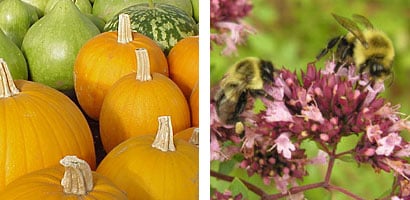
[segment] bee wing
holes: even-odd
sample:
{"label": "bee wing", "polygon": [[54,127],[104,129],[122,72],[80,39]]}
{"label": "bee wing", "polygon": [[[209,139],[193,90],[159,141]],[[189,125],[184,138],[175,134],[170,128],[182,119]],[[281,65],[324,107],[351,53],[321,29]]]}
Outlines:
{"label": "bee wing", "polygon": [[363,25],[365,25],[363,26],[367,29],[374,29],[374,28],[371,22],[365,17],[361,15],[357,14],[353,14],[352,16],[354,20]]}
{"label": "bee wing", "polygon": [[333,16],[336,20],[341,25],[345,28],[357,38],[362,44],[366,49],[368,47],[368,43],[366,41],[362,32],[355,22],[349,19],[332,13]]}

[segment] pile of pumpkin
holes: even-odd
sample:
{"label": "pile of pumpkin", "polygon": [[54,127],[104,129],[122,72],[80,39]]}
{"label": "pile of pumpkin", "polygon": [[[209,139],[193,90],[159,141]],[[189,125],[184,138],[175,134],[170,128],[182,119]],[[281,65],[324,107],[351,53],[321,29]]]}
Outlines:
{"label": "pile of pumpkin", "polygon": [[[51,197],[55,198],[94,199],[198,199],[199,192],[198,183],[198,122],[198,69],[199,65],[198,36],[198,0],[1,0],[0,5],[0,85],[0,171],[0,199],[27,199]],[[98,125],[96,130],[92,128],[91,124]]]}

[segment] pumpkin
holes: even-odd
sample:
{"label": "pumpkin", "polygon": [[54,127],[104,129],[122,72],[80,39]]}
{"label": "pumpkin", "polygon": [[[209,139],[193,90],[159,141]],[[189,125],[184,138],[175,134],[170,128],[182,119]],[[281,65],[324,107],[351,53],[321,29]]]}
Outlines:
{"label": "pumpkin", "polygon": [[100,135],[104,149],[108,152],[114,147],[123,141],[133,136],[150,133],[154,133],[157,127],[156,117],[163,115],[170,115],[175,120],[174,127],[177,132],[190,127],[190,114],[188,104],[181,91],[173,81],[160,73],[150,72],[150,65],[148,53],[146,49],[136,49],[137,59],[137,72],[125,76],[116,82],[108,92],[105,98],[101,109],[100,118]]}
{"label": "pumpkin", "polygon": [[[131,25],[132,30],[145,35],[157,42],[167,56],[170,49],[180,40],[186,37],[196,35],[198,32],[195,20],[184,11],[172,5],[163,3],[142,3],[133,5],[118,12],[130,15]],[[107,22],[104,29],[108,31],[116,30],[118,26],[118,14]]]}
{"label": "pumpkin", "polygon": [[157,133],[133,137],[125,141],[116,147],[105,157],[97,168],[97,172],[107,177],[122,189],[126,191],[130,199],[198,199],[198,175],[199,159],[198,148],[181,139],[173,139],[173,128],[170,116],[161,116],[157,118],[159,123]]}
{"label": "pumpkin", "polygon": [[184,94],[188,100],[192,92],[193,88],[198,81],[199,77],[199,36],[192,36],[183,39],[176,44],[171,50],[167,56],[170,74],[170,78],[180,87]]}
{"label": "pumpkin", "polygon": [[82,14],[71,0],[59,0],[51,11],[31,26],[23,40],[22,46],[22,50],[27,60],[31,78],[34,82],[39,82],[59,90],[73,90],[74,86],[73,75],[73,67],[77,54],[82,46],[91,38],[100,33],[98,28],[85,16]]}
{"label": "pumpkin", "polygon": [[123,76],[136,71],[136,66],[137,60],[135,54],[135,48],[146,48],[150,55],[151,70],[162,74],[168,77],[168,67],[166,58],[158,45],[151,39],[141,34],[135,32],[131,32],[128,15],[124,14],[120,16],[121,25],[117,31],[113,32],[105,32],[98,35],[87,42],[80,50],[77,56],[74,66],[74,85],[77,98],[83,110],[94,120],[98,120],[103,100],[109,88],[118,80]]}
{"label": "pumpkin", "polygon": [[60,165],[55,166],[38,170],[20,177],[8,185],[0,194],[0,199],[5,199],[9,200],[18,199],[34,199],[63,200],[65,199],[92,200],[96,199],[101,200],[110,200],[114,199],[119,200],[126,200],[128,199],[124,192],[120,189],[107,178],[95,172],[91,171],[90,167],[86,161],[80,159],[75,156],[66,156],[60,160]]}
{"label": "pumpkin", "polygon": [[192,126],[200,127],[199,126],[199,86],[198,82],[197,82],[190,96],[189,102],[191,114],[191,120]]}
{"label": "pumpkin", "polygon": [[[7,36],[20,48],[23,39],[26,33],[29,28],[38,18],[37,14],[34,10],[29,9],[27,5],[19,0],[4,0],[0,2],[0,27]],[[31,19],[33,15],[36,19]]]}
{"label": "pumpkin", "polygon": [[75,154],[90,163],[91,167],[95,169],[95,154],[92,135],[86,120],[79,109],[67,96],[56,90],[38,83],[24,80],[13,80],[11,76],[6,63],[0,59],[0,145],[2,153],[0,157],[0,191],[6,185],[20,176],[36,170],[54,165],[63,156],[69,154]]}
{"label": "pumpkin", "polygon": [[192,127],[188,128],[175,134],[174,138],[177,139],[182,139],[189,142],[190,143],[195,145],[199,145],[199,128],[197,127]]}

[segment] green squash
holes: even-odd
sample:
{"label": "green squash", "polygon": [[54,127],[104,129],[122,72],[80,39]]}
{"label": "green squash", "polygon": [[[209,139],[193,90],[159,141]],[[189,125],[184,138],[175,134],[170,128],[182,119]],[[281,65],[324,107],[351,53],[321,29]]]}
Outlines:
{"label": "green squash", "polygon": [[192,5],[190,0],[95,0],[93,7],[93,14],[105,20],[105,21],[109,21],[111,19],[123,9],[124,9],[133,5],[141,3],[164,3],[168,4],[173,5],[183,10],[190,16],[193,14]]}
{"label": "green squash", "polygon": [[99,29],[84,15],[83,15],[71,0],[60,0],[50,12],[34,24],[28,31],[22,43],[22,50],[27,60],[31,78],[34,82],[39,82],[59,90],[71,90],[74,88],[73,73],[73,68],[76,56],[83,44],[96,35],[100,33]]}
{"label": "green squash", "polygon": [[23,39],[27,31],[34,21],[37,16],[37,14],[34,10],[30,9],[29,5],[27,5],[19,0],[4,0],[0,2],[0,27],[3,32],[8,37],[20,48]]}
{"label": "green squash", "polygon": [[197,23],[198,21],[199,23],[199,0],[191,0],[193,11],[193,16]]}
{"label": "green squash", "polygon": [[34,7],[37,13],[39,18],[43,16],[44,15],[44,11],[47,4],[49,0],[20,0]]}
{"label": "green squash", "polygon": [[8,66],[12,76],[13,76],[13,79],[22,79],[27,80],[28,78],[28,73],[27,64],[22,52],[21,51],[16,45],[17,44],[13,43],[0,29],[0,58],[3,58],[6,63],[8,63]]}
{"label": "green squash", "polygon": [[[89,0],[72,0],[82,13],[84,13],[91,14],[92,8],[91,4]],[[44,11],[45,15],[51,11],[51,10],[59,0],[49,0],[48,3],[47,3]]]}
{"label": "green squash", "polygon": [[[192,17],[188,15],[182,10],[169,4],[158,3],[156,4],[136,4],[120,11],[120,13],[124,13],[130,15],[131,26],[132,30],[147,36],[157,42],[167,56],[170,49],[180,40],[186,37],[196,35],[198,34],[198,29],[195,21]],[[119,16],[115,15],[111,20],[106,23],[104,30],[107,31],[114,31],[118,29],[118,22]]]}

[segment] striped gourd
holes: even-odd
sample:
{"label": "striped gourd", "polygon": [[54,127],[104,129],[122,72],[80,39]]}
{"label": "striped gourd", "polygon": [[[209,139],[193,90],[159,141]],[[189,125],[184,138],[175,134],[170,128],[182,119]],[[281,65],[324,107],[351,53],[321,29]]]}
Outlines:
{"label": "striped gourd", "polygon": [[[130,17],[132,30],[145,35],[156,41],[165,53],[168,54],[169,50],[180,40],[186,37],[196,35],[198,34],[197,26],[194,19],[190,16],[186,14],[186,12],[172,5],[160,3],[155,3],[149,4],[144,3],[131,6],[122,10],[118,13],[127,13]],[[105,24],[105,31],[110,31],[117,30],[118,22],[118,14]]]}

